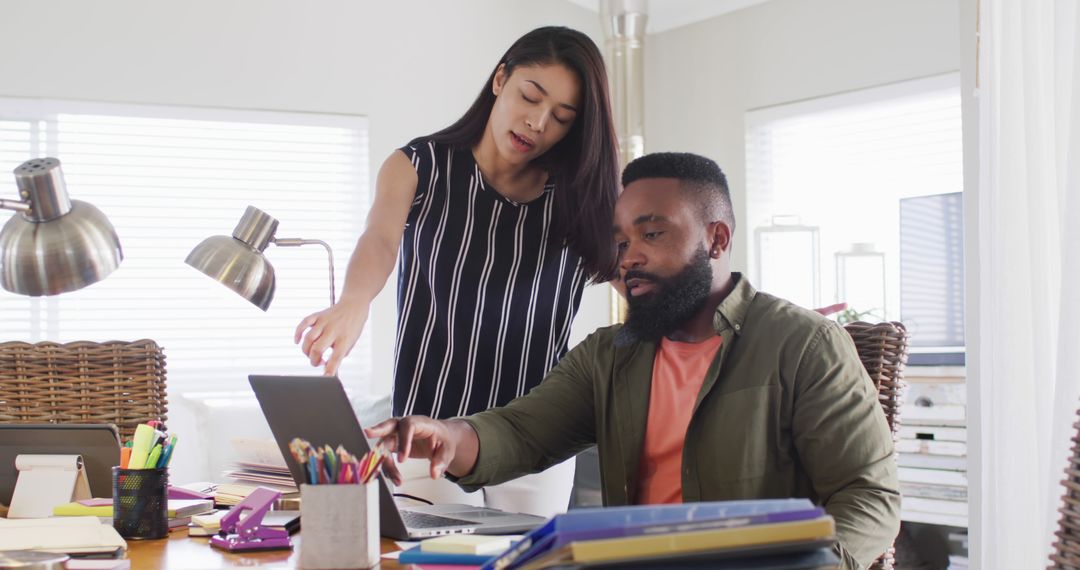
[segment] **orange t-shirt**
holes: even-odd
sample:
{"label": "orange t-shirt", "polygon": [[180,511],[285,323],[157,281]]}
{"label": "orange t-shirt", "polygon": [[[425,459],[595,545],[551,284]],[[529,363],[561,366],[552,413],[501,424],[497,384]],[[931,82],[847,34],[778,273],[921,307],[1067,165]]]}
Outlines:
{"label": "orange t-shirt", "polygon": [[640,484],[637,504],[682,503],[681,468],[685,437],[694,406],[709,368],[722,342],[720,335],[698,343],[686,343],[662,339],[657,349],[652,376],[651,392],[647,425],[639,469]]}

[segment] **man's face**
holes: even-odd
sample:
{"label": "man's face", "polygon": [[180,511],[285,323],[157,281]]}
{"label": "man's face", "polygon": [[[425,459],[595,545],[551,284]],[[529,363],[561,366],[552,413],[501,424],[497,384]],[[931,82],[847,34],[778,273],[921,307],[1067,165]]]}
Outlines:
{"label": "man's face", "polygon": [[629,311],[624,329],[636,339],[654,341],[675,331],[701,310],[711,293],[713,276],[706,227],[696,212],[691,198],[679,189],[679,180],[666,178],[639,179],[626,187],[617,202],[615,212],[615,235],[620,257],[620,278],[626,293]]}

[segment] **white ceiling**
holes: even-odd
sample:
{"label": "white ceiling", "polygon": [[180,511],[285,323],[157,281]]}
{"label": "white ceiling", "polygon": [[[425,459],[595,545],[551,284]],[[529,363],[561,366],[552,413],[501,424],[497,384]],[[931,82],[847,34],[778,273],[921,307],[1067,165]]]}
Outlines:
{"label": "white ceiling", "polygon": [[[770,0],[647,0],[647,33],[658,33],[722,15],[737,10],[765,2]],[[568,0],[571,2],[598,13],[600,0]]]}

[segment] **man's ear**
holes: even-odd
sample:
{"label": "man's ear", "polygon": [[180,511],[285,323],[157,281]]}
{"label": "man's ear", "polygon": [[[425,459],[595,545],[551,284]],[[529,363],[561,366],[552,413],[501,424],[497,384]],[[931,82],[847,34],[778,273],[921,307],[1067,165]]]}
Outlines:
{"label": "man's ear", "polygon": [[732,235],[730,227],[723,221],[715,221],[710,224],[710,248],[709,253],[710,257],[716,259],[720,258],[723,252],[730,251]]}
{"label": "man's ear", "polygon": [[505,63],[501,63],[497,68],[493,78],[492,88],[493,94],[497,97],[499,96],[505,84],[507,77]]}

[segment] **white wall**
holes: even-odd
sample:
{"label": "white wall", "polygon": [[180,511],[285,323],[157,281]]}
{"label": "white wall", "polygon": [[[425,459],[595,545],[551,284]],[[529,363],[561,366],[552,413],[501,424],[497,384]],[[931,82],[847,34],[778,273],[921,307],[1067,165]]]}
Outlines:
{"label": "white wall", "polygon": [[[7,5],[0,21],[0,96],[219,107],[365,115],[370,119],[371,184],[381,163],[394,149],[414,137],[437,130],[459,117],[473,100],[501,54],[521,34],[540,25],[565,25],[584,31],[602,46],[598,15],[563,0],[376,1],[202,0],[179,3],[110,0],[98,2],[48,0]],[[391,376],[395,314],[393,276],[374,306],[371,324],[375,390],[388,392]],[[606,295],[590,290],[574,336],[608,323]],[[350,252],[337,251],[338,262],[343,268]]]}
{"label": "white wall", "polygon": [[776,0],[646,38],[646,151],[691,151],[715,159],[728,176],[738,220],[734,253],[736,269],[744,268],[748,246],[745,218],[745,187],[744,114],[747,110],[959,70],[958,3],[954,0]]}

